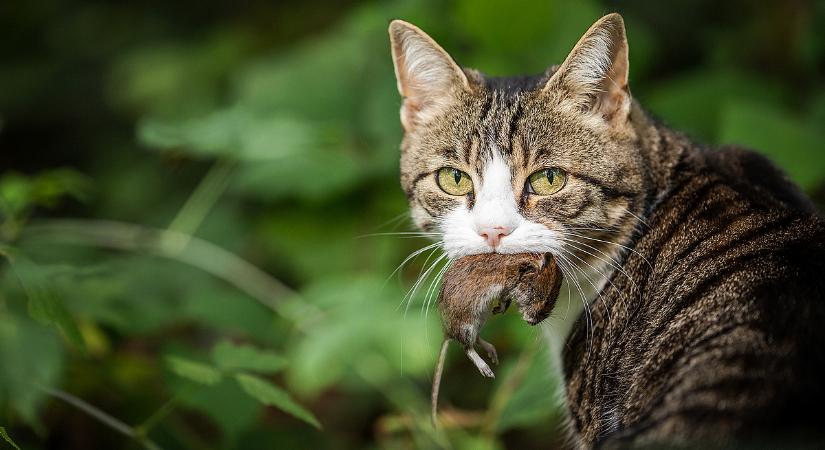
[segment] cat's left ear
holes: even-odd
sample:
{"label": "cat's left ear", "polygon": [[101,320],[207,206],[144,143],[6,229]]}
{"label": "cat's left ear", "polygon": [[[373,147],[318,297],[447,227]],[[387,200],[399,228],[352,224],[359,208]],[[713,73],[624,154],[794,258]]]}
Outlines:
{"label": "cat's left ear", "polygon": [[628,87],[628,47],[623,19],[617,12],[603,17],[593,24],[578,42],[562,64],[545,85],[544,91],[558,93],[567,101],[571,101],[583,111],[589,111],[599,114],[609,122],[616,123],[623,121],[628,117],[631,102]]}

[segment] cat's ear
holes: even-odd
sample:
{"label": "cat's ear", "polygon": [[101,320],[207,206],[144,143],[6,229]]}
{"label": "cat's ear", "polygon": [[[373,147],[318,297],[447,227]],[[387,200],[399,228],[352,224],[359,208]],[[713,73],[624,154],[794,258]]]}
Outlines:
{"label": "cat's ear", "polygon": [[465,73],[448,54],[431,38],[416,26],[401,20],[395,20],[390,23],[389,31],[393,60],[399,93],[404,98],[401,113],[401,121],[405,130],[410,131],[415,125],[432,117],[442,109],[448,106],[455,93],[463,89],[469,89],[469,82]]}
{"label": "cat's ear", "polygon": [[631,100],[628,88],[628,47],[623,19],[617,12],[603,17],[593,24],[578,42],[558,69],[548,81],[543,90],[549,92],[557,92],[566,100],[571,101],[582,110],[600,114],[609,122],[625,120],[629,113]]}

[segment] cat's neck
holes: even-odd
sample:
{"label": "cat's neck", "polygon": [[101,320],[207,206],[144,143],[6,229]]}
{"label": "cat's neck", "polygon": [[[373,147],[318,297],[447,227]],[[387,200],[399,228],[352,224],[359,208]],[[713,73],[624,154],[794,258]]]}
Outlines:
{"label": "cat's neck", "polygon": [[634,100],[631,109],[630,122],[635,131],[638,140],[639,150],[644,162],[648,167],[647,171],[650,185],[648,190],[653,197],[661,196],[668,191],[673,181],[677,165],[689,154],[695,145],[685,136],[671,129],[654,119]]}

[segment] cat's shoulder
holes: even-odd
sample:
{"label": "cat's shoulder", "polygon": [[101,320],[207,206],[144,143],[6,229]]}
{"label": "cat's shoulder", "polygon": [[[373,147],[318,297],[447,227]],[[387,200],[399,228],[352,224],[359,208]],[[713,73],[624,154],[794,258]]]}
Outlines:
{"label": "cat's shoulder", "polygon": [[789,175],[763,154],[740,146],[729,145],[716,148],[704,148],[696,150],[700,158],[693,159],[697,162],[695,168],[732,189],[755,205],[771,208],[785,208],[813,216],[817,215],[817,209],[804,193],[791,179]]}

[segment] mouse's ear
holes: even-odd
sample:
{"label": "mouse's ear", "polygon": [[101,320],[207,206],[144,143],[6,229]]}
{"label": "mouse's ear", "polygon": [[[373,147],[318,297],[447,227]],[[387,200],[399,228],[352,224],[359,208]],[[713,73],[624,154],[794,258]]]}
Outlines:
{"label": "mouse's ear", "polygon": [[547,266],[549,266],[552,261],[552,256],[549,252],[543,254],[540,264],[540,270],[544,270]]}

